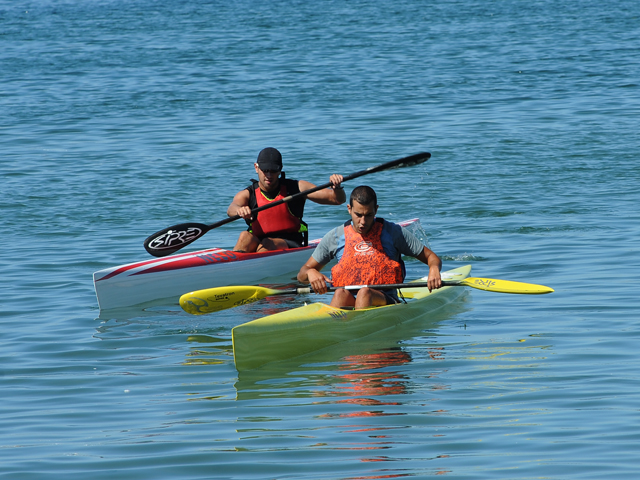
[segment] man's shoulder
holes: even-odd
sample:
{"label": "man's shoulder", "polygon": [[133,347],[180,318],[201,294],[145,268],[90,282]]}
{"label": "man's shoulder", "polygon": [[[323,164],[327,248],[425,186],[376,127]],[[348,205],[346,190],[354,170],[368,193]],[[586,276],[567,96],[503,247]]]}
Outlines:
{"label": "man's shoulder", "polygon": [[384,220],[383,227],[383,231],[390,237],[392,242],[397,246],[406,244],[408,242],[412,242],[414,237],[412,233],[408,230],[404,228],[400,225],[393,222],[388,221]]}
{"label": "man's shoulder", "polygon": [[319,244],[314,251],[312,255],[319,263],[323,264],[327,263],[338,254],[339,238],[344,235],[344,226],[338,226],[328,231],[322,238]]}
{"label": "man's shoulder", "polygon": [[344,224],[338,226],[333,228],[326,233],[323,238],[337,238],[344,235]]}
{"label": "man's shoulder", "polygon": [[332,251],[336,250],[340,241],[340,238],[344,236],[344,225],[340,225],[328,231],[322,238],[318,247]]}
{"label": "man's shoulder", "polygon": [[251,192],[249,193],[254,193],[259,187],[259,181],[254,179],[250,179],[250,184],[246,186],[244,190]]}
{"label": "man's shoulder", "polygon": [[402,228],[401,225],[398,224],[383,218],[378,218],[378,220],[382,221],[384,225],[385,225],[389,228],[392,228],[397,227]]}
{"label": "man's shoulder", "polygon": [[295,194],[301,191],[299,184],[299,180],[295,179],[284,178],[284,184],[288,194],[290,195]]}
{"label": "man's shoulder", "polygon": [[401,233],[402,231],[402,226],[396,223],[387,220],[382,218],[379,219],[381,222],[382,220],[383,228],[384,229],[390,232],[397,233]]}

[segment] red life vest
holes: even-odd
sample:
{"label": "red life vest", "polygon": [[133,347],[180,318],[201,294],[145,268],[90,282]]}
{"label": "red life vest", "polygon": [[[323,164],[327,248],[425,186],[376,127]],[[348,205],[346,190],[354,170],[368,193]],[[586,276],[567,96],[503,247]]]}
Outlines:
{"label": "red life vest", "polygon": [[357,234],[351,224],[345,226],[344,230],[345,238],[345,247],[339,262],[331,269],[333,286],[362,285],[374,285],[402,283],[404,279],[404,273],[401,262],[396,261],[388,257],[384,251],[381,240],[381,234],[383,227],[383,222],[376,221],[370,231],[365,235]]}
{"label": "red life vest", "polygon": [[[251,230],[253,234],[259,238],[270,237],[278,237],[278,234],[293,234],[301,232],[301,219],[292,214],[286,202],[279,205],[259,212],[256,219],[251,224]],[[255,189],[255,195],[257,206],[261,207],[268,204],[282,199],[287,196],[287,190],[284,181],[280,187],[280,192],[273,200],[266,197],[259,187]]]}

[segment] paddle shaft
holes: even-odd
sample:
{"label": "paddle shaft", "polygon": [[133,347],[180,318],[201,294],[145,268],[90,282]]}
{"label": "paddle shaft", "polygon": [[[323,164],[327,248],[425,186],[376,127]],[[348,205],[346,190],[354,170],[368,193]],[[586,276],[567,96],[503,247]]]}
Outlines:
{"label": "paddle shaft", "polygon": [[[413,282],[411,283],[385,284],[377,285],[354,285],[339,287],[327,287],[327,292],[333,292],[339,289],[352,290],[359,290],[363,288],[370,288],[380,290],[388,290],[406,288],[423,288],[428,287],[428,282]],[[310,287],[299,287],[286,290],[270,291],[268,296],[290,294],[306,294],[313,293],[313,289]],[[466,286],[462,283],[442,281],[442,286]]]}
{"label": "paddle shaft", "polygon": [[[448,281],[444,280],[440,283],[442,287],[466,286],[486,291],[491,291],[499,293],[534,294],[552,293],[554,289],[540,285],[494,279],[468,277],[462,280],[456,281]],[[406,288],[423,288],[428,287],[428,282],[412,282],[410,283],[387,284],[377,285],[355,285],[340,287],[328,287],[326,291],[331,292],[341,288],[348,290],[358,290],[364,288],[370,288],[380,290],[386,290]],[[314,292],[310,287],[298,287],[287,290],[270,290],[268,296],[286,294],[306,294]],[[506,284],[510,286],[510,289],[505,288]]]}
{"label": "paddle shaft", "polygon": [[[169,255],[188,245],[211,230],[241,218],[238,214],[209,225],[197,223],[185,223],[166,228],[151,235],[144,242],[144,247],[152,256],[161,257]],[[430,158],[430,153],[424,152],[365,169],[342,178],[345,182],[369,174],[374,173],[396,167],[411,166],[422,163]],[[262,211],[330,187],[333,183],[328,183],[288,196],[282,199],[252,210],[252,217]]]}

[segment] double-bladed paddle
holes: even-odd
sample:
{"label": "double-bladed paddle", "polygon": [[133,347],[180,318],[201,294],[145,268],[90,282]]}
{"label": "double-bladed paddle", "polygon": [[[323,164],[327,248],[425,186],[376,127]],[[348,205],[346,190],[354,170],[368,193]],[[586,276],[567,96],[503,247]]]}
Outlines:
{"label": "double-bladed paddle", "polygon": [[[255,302],[269,296],[302,294],[311,293],[311,287],[303,287],[287,289],[273,289],[257,286],[230,286],[205,289],[185,294],[180,297],[180,304],[183,310],[191,314],[198,315],[215,312]],[[469,277],[461,280],[451,281],[442,281],[442,286],[467,286],[482,290],[501,293],[520,294],[544,294],[554,292],[552,288],[541,285],[495,279]],[[428,288],[427,282],[412,282],[410,283],[375,285],[357,285],[341,287],[329,287],[327,291],[334,291],[338,288],[343,288],[349,290],[357,290],[367,286],[379,290],[387,290],[403,288]]]}
{"label": "double-bladed paddle", "polygon": [[[144,247],[152,256],[161,257],[172,254],[196,240],[211,230],[241,218],[238,214],[215,223],[208,225],[200,223],[184,223],[172,226],[159,231],[148,237],[144,242]],[[393,168],[408,167],[423,163],[431,157],[430,153],[424,152],[368,168],[344,177],[343,182],[369,174]],[[252,216],[263,210],[274,207],[292,200],[329,187],[333,184],[329,182],[284,198],[252,210]]]}

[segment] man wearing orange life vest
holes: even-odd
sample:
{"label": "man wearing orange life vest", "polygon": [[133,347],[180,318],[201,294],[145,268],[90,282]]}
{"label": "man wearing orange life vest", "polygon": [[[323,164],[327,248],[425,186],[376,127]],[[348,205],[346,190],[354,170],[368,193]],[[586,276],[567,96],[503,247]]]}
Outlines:
{"label": "man wearing orange life vest", "polygon": [[[398,225],[375,217],[378,208],[376,194],[369,186],[361,186],[354,189],[350,197],[348,208],[351,220],[327,233],[309,259],[299,272],[297,277],[300,282],[308,282],[316,293],[322,294],[327,292],[326,282],[331,282],[336,287],[351,285],[374,285],[403,283],[405,274],[404,264],[401,258],[402,254],[414,257],[429,266],[428,285],[429,291],[442,287],[440,272],[442,267],[441,259],[432,251],[421,243],[415,236]],[[358,290],[356,297],[350,290],[336,289],[330,306],[338,307],[352,307],[359,309],[390,304],[399,302],[396,291],[380,291],[373,288],[365,287]],[[335,257],[339,262],[331,269],[332,281],[320,273],[321,269]]]}
{"label": "man wearing orange life vest", "polygon": [[319,204],[340,205],[347,200],[342,186],[343,176],[336,174],[330,176],[331,188],[323,189],[261,211],[253,219],[252,210],[284,198],[315,187],[315,185],[307,181],[286,179],[282,167],[282,156],[276,148],[267,147],[260,152],[254,167],[259,179],[243,190],[236,194],[227,211],[228,216],[239,215],[247,222],[249,229],[241,234],[233,250],[241,252],[258,252],[272,250],[280,250],[299,247],[306,243],[306,225],[302,220],[306,197]]}

